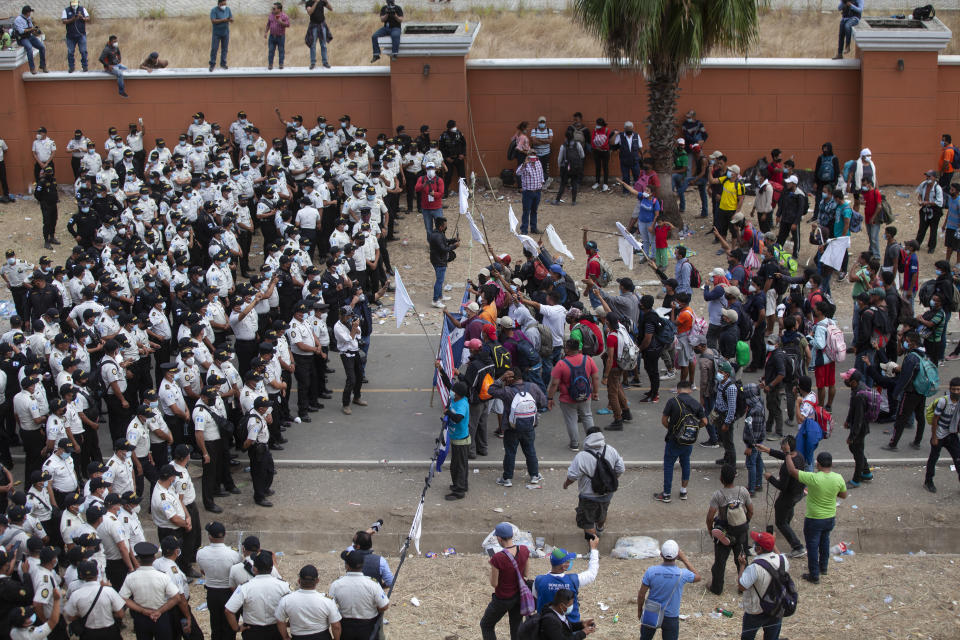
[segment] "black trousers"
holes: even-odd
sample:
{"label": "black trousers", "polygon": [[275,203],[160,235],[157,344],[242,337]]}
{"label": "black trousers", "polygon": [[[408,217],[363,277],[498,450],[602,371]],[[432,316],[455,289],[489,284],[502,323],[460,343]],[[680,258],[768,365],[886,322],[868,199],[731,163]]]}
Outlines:
{"label": "black trousers", "polygon": [[416,182],[418,177],[416,173],[404,171],[406,199],[406,210],[409,212],[413,210],[416,192],[415,191]]}
{"label": "black trousers", "polygon": [[24,469],[24,486],[29,486],[29,481],[32,471],[41,469],[43,462],[41,452],[45,445],[45,436],[44,429],[39,428],[29,431],[21,429],[20,434],[21,441],[23,445],[25,454]]}
{"label": "black trousers", "polygon": [[245,640],[281,640],[282,637],[276,625],[257,626],[248,625],[246,630],[242,632],[241,637]]}
{"label": "black trousers", "polygon": [[42,216],[42,229],[44,240],[52,239],[55,235],[58,217],[57,202],[40,201],[40,205]]}
{"label": "black trousers", "polygon": [[570,186],[572,202],[575,203],[577,198],[580,183],[583,176],[582,168],[577,171],[570,171],[565,167],[561,167],[560,176],[560,184],[556,198],[556,202],[561,199],[567,186]]}
{"label": "black trousers", "polygon": [[241,251],[240,264],[241,274],[244,275],[250,270],[249,262],[249,253],[252,241],[252,232],[241,230],[238,233],[238,241]]}
{"label": "black trousers", "polygon": [[[138,457],[143,473],[135,477],[137,496],[152,495],[152,490],[158,479],[158,469],[150,460],[150,456]],[[149,481],[151,490],[150,493],[144,493],[145,479]]]}
{"label": "black trousers", "polygon": [[851,441],[848,447],[854,458],[855,464],[854,472],[852,478],[853,482],[861,482],[864,473],[868,472],[869,468],[867,459],[864,450],[865,446],[864,437],[859,437]]}
{"label": "black trousers", "polygon": [[81,171],[81,158],[71,156],[71,167],[73,175],[75,181],[80,177]]}
{"label": "black trousers", "polygon": [[7,180],[6,169],[4,160],[0,160],[0,189],[2,189],[2,196],[9,196],[9,189]]}
{"label": "black trousers", "polygon": [[793,550],[801,549],[805,547],[792,528],[791,523],[794,516],[795,506],[802,498],[802,494],[794,498],[780,493],[774,503],[775,524],[777,528]]}
{"label": "black trousers", "polygon": [[361,360],[359,351],[357,352],[341,353],[341,359],[345,371],[346,379],[342,396],[342,403],[343,407],[349,407],[352,398],[358,401],[361,397],[362,381]]}
{"label": "black trousers", "polygon": [[464,495],[468,490],[468,457],[470,445],[461,445],[453,444],[451,447],[451,455],[450,470],[452,486],[451,492],[457,495]]}
{"label": "black trousers", "polygon": [[955,434],[948,434],[945,438],[939,439],[937,445],[932,445],[926,466],[925,479],[925,483],[932,482],[935,474],[935,469],[942,449],[946,449],[951,457],[957,470],[958,476],[960,476],[960,437]]}
{"label": "black trousers", "polygon": [[[497,635],[495,629],[497,623],[506,615],[509,617],[510,639],[516,638],[522,619],[519,593],[511,598],[503,599],[493,595],[480,621],[481,636],[482,640],[497,640]],[[345,640],[342,634],[341,640]]]}
{"label": "black trousers", "polygon": [[123,583],[128,573],[128,569],[123,560],[112,560],[108,559],[106,562],[106,569],[105,567],[106,576],[111,585],[115,590],[119,590]]}
{"label": "black trousers", "polygon": [[793,241],[794,247],[792,254],[796,259],[800,255],[798,250],[800,245],[799,239],[800,237],[800,224],[796,224],[796,229],[791,229],[791,224],[781,222],[777,238],[777,243],[782,246],[788,238]]}
{"label": "black trousers", "polygon": [[122,640],[122,636],[121,631],[118,625],[115,623],[111,626],[99,629],[89,629],[85,628],[81,637],[84,640]]}
{"label": "black trousers", "polygon": [[919,445],[922,438],[925,424],[924,407],[925,397],[909,389],[904,392],[894,425],[894,432],[889,443],[890,447],[896,447],[905,429],[909,426],[911,421],[916,421],[916,432],[913,442]]}
{"label": "black trousers", "polygon": [[[173,445],[181,444],[187,441],[184,420],[176,416],[163,414],[163,418],[167,426],[171,433],[173,440]],[[155,459],[155,464],[160,465],[159,461]]]}
{"label": "black trousers", "polygon": [[268,394],[268,399],[270,400],[272,409],[272,422],[268,425],[269,437],[269,444],[275,444],[282,438],[282,431],[281,427],[283,419],[281,414],[280,403],[280,393],[275,394]]}
{"label": "black trousers", "polygon": [[[594,162],[596,183],[605,184],[609,181],[609,170],[610,150],[602,150],[594,148],[592,151]],[[601,179],[601,173],[602,175],[602,182]]]}
{"label": "black trousers", "polygon": [[231,594],[230,588],[208,588],[206,590],[206,599],[210,620],[211,640],[235,640],[236,634],[232,630],[226,620],[224,613],[225,609],[225,605]]}
{"label": "black trousers", "polygon": [[169,462],[168,449],[168,444],[164,441],[159,443],[151,443],[150,447],[155,467],[158,469]]}
{"label": "black trousers", "polygon": [[[205,442],[205,446],[210,459],[210,463],[204,463],[202,469],[201,492],[204,506],[209,507],[215,504],[215,495],[219,490],[224,478],[224,470],[226,466],[226,475],[229,476],[229,468],[227,454],[225,445],[227,441],[222,437],[215,440]],[[228,489],[232,487],[232,479],[230,484],[223,483]]]}
{"label": "black trousers", "polygon": [[922,246],[924,237],[929,229],[928,251],[933,252],[936,248],[939,228],[939,224],[942,214],[942,208],[934,206],[932,208],[933,212],[929,216],[923,213],[922,208],[919,214],[919,221],[916,239],[917,244]]}
{"label": "black trousers", "polygon": [[661,354],[659,349],[649,349],[643,352],[643,363],[644,369],[648,376],[651,388],[649,393],[652,398],[659,394],[660,383],[659,364]]}
{"label": "black trousers", "polygon": [[170,360],[171,350],[170,340],[164,340],[159,343],[160,345],[158,350],[154,352],[155,374],[155,378],[158,382],[162,381],[163,375],[163,370],[159,367]]}
{"label": "black trousers", "polygon": [[317,391],[313,381],[315,370],[314,359],[314,355],[301,355],[293,354],[295,369],[294,373],[297,381],[297,404],[298,414],[301,418],[309,413],[309,405],[317,402]]}
{"label": "black trousers", "polygon": [[262,501],[267,497],[266,492],[272,485],[275,472],[273,457],[267,445],[260,443],[255,443],[249,448],[248,453],[250,459],[251,477],[254,493],[254,497],[255,501]]}
{"label": "black trousers", "polygon": [[[319,402],[319,394],[323,393],[328,395],[329,391],[327,387],[327,372],[328,360],[322,356],[318,355],[314,355],[312,359],[313,365],[313,372],[311,378],[311,402]],[[324,354],[327,354],[327,348],[323,347]]]}
{"label": "black trousers", "polygon": [[726,527],[725,532],[731,544],[726,546],[714,538],[714,560],[711,570],[711,583],[708,588],[713,593],[717,595],[722,594],[724,583],[724,577],[727,561],[732,552],[735,561],[742,554],[746,553],[748,525],[742,525],[738,527]]}
{"label": "black trousers", "polygon": [[177,560],[178,566],[185,571],[196,561],[196,554],[201,542],[201,537],[202,525],[198,506],[196,501],[184,506],[191,519],[191,527],[190,531],[183,531],[182,540],[181,553]]}
{"label": "black trousers", "polygon": [[173,640],[174,637],[171,622],[171,617],[166,615],[160,616],[157,621],[152,621],[149,616],[144,615],[137,612],[131,612],[134,623],[134,632],[137,640]]}
{"label": "black trousers", "polygon": [[25,286],[15,286],[10,288],[11,293],[17,314],[22,319],[26,319],[26,296],[27,290]]}
{"label": "black trousers", "polygon": [[[458,180],[455,180],[453,176],[455,171],[458,178],[467,178],[465,170],[465,160],[454,157],[443,159],[449,168],[448,173],[444,176],[444,180],[446,189],[445,197],[453,190],[455,185],[458,185]],[[459,192],[458,188],[454,191]]]}
{"label": "black trousers", "polygon": [[370,640],[376,624],[377,618],[367,620],[363,619],[341,618],[341,640]]}
{"label": "black trousers", "polygon": [[716,424],[716,430],[719,435],[719,439],[724,451],[723,456],[724,463],[735,465],[737,460],[736,452],[733,438],[736,422],[726,430],[722,429],[724,423],[720,419]]}
{"label": "black trousers", "polygon": [[246,374],[250,367],[250,362],[258,353],[258,345],[256,340],[253,339],[249,340],[235,340],[235,348],[238,365],[238,372],[242,377]]}
{"label": "black trousers", "polygon": [[92,429],[85,425],[85,430],[82,435],[81,462],[84,473],[87,465],[90,461],[103,461],[102,453],[100,450],[98,429]]}
{"label": "black trousers", "polygon": [[128,408],[123,408],[121,399],[113,394],[106,394],[104,397],[108,411],[108,424],[112,441],[125,437],[126,432],[126,428],[129,423],[131,418],[132,406],[128,404]]}

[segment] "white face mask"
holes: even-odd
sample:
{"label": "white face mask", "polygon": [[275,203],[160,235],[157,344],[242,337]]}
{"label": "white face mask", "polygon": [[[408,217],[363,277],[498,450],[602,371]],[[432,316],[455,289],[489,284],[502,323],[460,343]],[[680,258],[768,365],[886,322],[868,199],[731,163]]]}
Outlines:
{"label": "white face mask", "polygon": [[452,127],[450,130],[451,133],[453,133],[457,132],[457,127]]}
{"label": "white face mask", "polygon": [[435,170],[431,169],[428,169],[427,172],[426,171],[428,177],[431,178],[435,177],[436,173]]}
{"label": "white face mask", "polygon": [[36,133],[36,139],[38,140],[42,140],[43,136],[43,135],[38,133],[37,135]]}

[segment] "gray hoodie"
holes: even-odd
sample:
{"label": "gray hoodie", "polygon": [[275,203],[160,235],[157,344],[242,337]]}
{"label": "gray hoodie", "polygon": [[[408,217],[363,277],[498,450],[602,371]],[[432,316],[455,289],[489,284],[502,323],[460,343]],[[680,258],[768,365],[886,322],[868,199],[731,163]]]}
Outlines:
{"label": "gray hoodie", "polygon": [[624,473],[625,469],[623,458],[615,448],[606,444],[603,433],[598,432],[588,435],[584,440],[584,450],[577,453],[568,468],[567,477],[578,482],[579,496],[599,502],[609,502],[613,494],[600,496],[593,492],[591,479],[594,474],[598,462],[597,457],[606,446],[604,457],[614,469],[614,473],[619,477]]}

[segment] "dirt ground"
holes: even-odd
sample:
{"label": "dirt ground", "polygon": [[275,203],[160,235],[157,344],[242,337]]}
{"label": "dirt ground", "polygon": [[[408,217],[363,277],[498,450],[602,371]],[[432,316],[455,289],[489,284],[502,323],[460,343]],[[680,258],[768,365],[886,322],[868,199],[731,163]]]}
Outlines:
{"label": "dirt ground", "polygon": [[[578,283],[585,271],[581,227],[616,233],[615,221],[627,224],[635,203],[634,198],[612,191],[605,193],[591,190],[589,178],[581,190],[576,206],[571,206],[569,193],[565,194],[566,205],[554,206],[545,203],[556,195],[556,182],[545,192],[538,219],[539,229],[551,223],[576,259],[566,261],[565,268]],[[399,273],[430,335],[439,335],[441,314],[430,306],[434,275],[427,259],[426,237],[421,216],[402,212],[397,233],[401,241],[389,244],[391,262]],[[0,205],[0,226],[7,239],[5,245],[16,250],[21,257],[35,264],[40,255],[49,255],[56,264],[62,264],[73,246],[64,227],[73,208],[71,195],[62,193],[57,236],[64,242],[52,251],[43,250],[39,204],[32,200]],[[518,192],[512,189],[487,190],[482,175],[478,175],[475,210],[484,216],[486,236],[494,253],[509,253],[514,261],[523,260],[521,243],[508,231],[507,210],[511,205],[519,219],[522,211]],[[448,308],[454,308],[462,296],[464,283],[487,264],[483,248],[476,243],[471,247],[469,225],[464,217],[459,223],[457,199],[452,197],[443,202],[451,233],[457,228],[463,244],[446,274]],[[687,213],[683,219],[695,233],[681,242],[691,250],[691,259],[704,277],[714,265],[726,267],[725,259],[716,255],[717,245],[713,244],[711,218],[698,218],[700,204],[696,190],[687,192]],[[616,277],[630,276],[638,286],[637,293],[654,295],[659,289],[659,283],[651,268],[636,263],[630,272],[619,258],[616,236],[591,233]],[[918,206],[913,195],[914,186],[887,186],[880,190],[891,200],[900,241],[916,237]],[[375,332],[422,334],[422,330],[412,315],[408,315],[400,329],[396,329],[392,294],[388,294],[378,315]],[[852,307],[851,282],[833,283],[833,296],[838,305],[838,318],[849,318]],[[934,276],[933,262],[946,256],[941,237],[935,255],[927,255],[925,242],[920,252],[921,282]],[[813,256],[813,249],[806,243],[810,225],[805,221],[801,228],[800,268]],[[868,249],[866,229],[852,237],[851,256]],[[262,260],[262,237],[254,238],[251,261],[258,266]],[[702,316],[706,308],[701,296],[695,295],[691,306]],[[741,210],[748,213],[753,205],[748,195]],[[672,256],[666,271],[672,276],[675,264]],[[671,248],[680,242],[678,237],[670,239]],[[3,292],[0,296],[9,300],[9,292]]]}
{"label": "dirt ground", "polygon": [[[833,565],[818,587],[800,582],[798,611],[783,623],[783,637],[811,640],[843,637],[855,640],[923,638],[946,640],[960,636],[960,612],[955,585],[960,578],[960,560],[949,556],[880,556],[857,555]],[[404,563],[390,609],[386,613],[386,636],[392,640],[446,640],[479,638],[479,620],[490,597],[485,556],[478,554],[431,558],[411,557]],[[615,560],[601,558],[598,580],[580,591],[579,598],[582,618],[594,618],[599,628],[594,637],[615,640],[639,636],[636,599],[643,572],[654,560]],[[681,637],[689,639],[740,637],[742,610],[731,582],[736,578],[732,568],[728,569],[726,592],[717,597],[706,590],[712,556],[690,555],[690,561],[705,581],[685,587],[681,608]],[[325,591],[330,583],[344,572],[337,554],[318,555],[299,551],[287,553],[278,567],[284,577],[294,583],[300,566],[315,563],[321,576],[318,590]],[[549,571],[547,559],[532,560],[530,576]],[[205,633],[209,633],[209,615],[206,610],[194,613]],[[203,602],[203,587],[193,585],[191,605]],[[717,606],[734,613],[732,618],[710,616]],[[500,638],[509,636],[506,619],[497,627]],[[574,570],[586,570],[586,560],[576,560]],[[802,561],[795,562],[792,572],[797,580]],[[419,608],[410,602],[413,597],[420,602]]]}

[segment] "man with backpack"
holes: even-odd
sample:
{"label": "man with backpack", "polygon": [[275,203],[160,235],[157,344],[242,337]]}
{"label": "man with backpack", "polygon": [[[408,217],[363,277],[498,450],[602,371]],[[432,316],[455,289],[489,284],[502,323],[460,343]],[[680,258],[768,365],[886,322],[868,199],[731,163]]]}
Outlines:
{"label": "man with backpack", "polygon": [[747,565],[738,572],[738,590],[742,595],[743,613],[741,640],[753,640],[762,628],[764,640],[774,640],[779,638],[783,617],[795,612],[797,593],[792,580],[786,572],[790,569],[788,558],[778,552],[775,546],[775,538],[771,533],[752,531],[750,535],[760,553]]}
{"label": "man with backpack", "polygon": [[830,191],[835,188],[840,171],[840,164],[838,159],[833,150],[832,142],[825,142],[821,148],[821,154],[818,158],[814,170],[815,184],[815,188],[813,192],[816,196],[812,221],[818,220],[820,203],[819,194],[823,193],[824,187],[828,186]]}
{"label": "man with backpack", "polygon": [[[662,561],[659,565],[650,566],[644,573],[637,597],[638,609],[638,617],[641,623],[641,640],[651,640],[656,633],[659,624],[663,640],[674,640],[679,637],[679,613],[683,592],[684,584],[700,582],[703,578],[692,566],[675,540],[666,540],[661,547],[660,554]],[[677,560],[683,564],[684,570],[677,566]],[[648,600],[658,606],[654,607],[648,606]]]}
{"label": "man with backpack", "polygon": [[641,398],[639,402],[659,402],[660,381],[659,363],[662,350],[673,344],[676,333],[676,326],[668,319],[662,318],[653,310],[654,298],[649,295],[645,295],[640,298],[640,307],[641,313],[638,334],[639,343],[638,348],[642,355],[644,367],[650,382],[650,390]]}
{"label": "man with backpack", "polygon": [[940,144],[941,150],[938,165],[938,183],[945,192],[952,183],[955,171],[960,168],[960,152],[952,143],[952,135],[944,133],[941,137]]}
{"label": "man with backpack", "polygon": [[632,421],[632,416],[622,386],[622,381],[626,373],[633,370],[636,366],[639,352],[628,331],[626,325],[620,322],[616,314],[610,312],[605,300],[604,307],[607,312],[605,320],[607,330],[606,343],[606,351],[603,358],[604,364],[604,371],[602,381],[607,387],[609,407],[613,414],[615,420],[605,428],[611,431],[623,431],[623,421]]}
{"label": "man with backpack", "polygon": [[578,483],[578,504],[576,508],[576,521],[577,527],[584,530],[585,534],[596,535],[602,534],[610,502],[619,485],[619,478],[625,471],[624,460],[614,447],[607,445],[603,434],[598,427],[588,428],[584,442],[584,449],[575,455],[567,471],[567,475],[563,485],[564,490],[574,483]]}
{"label": "man with backpack", "polygon": [[732,365],[726,360],[721,358],[716,361],[716,372],[717,390],[714,407],[710,419],[718,433],[720,441],[724,450],[723,457],[715,461],[719,465],[732,465],[736,463],[736,453],[733,438],[734,423],[737,417],[738,402],[741,408],[745,408],[744,399],[738,399],[738,382],[734,379]]}
{"label": "man with backpack", "polygon": [[932,412],[931,421],[931,449],[926,466],[924,482],[924,488],[935,494],[937,490],[933,482],[936,466],[940,456],[941,450],[946,449],[953,461],[956,470],[960,475],[960,440],[957,435],[960,430],[960,403],[960,377],[955,377],[950,380],[949,387],[949,392],[933,402],[927,410],[928,417]]}
{"label": "man with backpack", "polygon": [[495,381],[493,360],[488,350],[483,349],[483,344],[478,338],[465,341],[465,347],[470,351],[470,358],[462,378],[468,387],[470,447],[468,458],[475,459],[477,455],[487,456],[487,418],[489,414],[489,394],[484,389]]}
{"label": "man with backpack", "polygon": [[517,370],[523,380],[538,385],[545,394],[546,388],[542,378],[542,364],[541,357],[531,341],[521,329],[517,328],[514,320],[508,316],[504,316],[497,319],[501,344],[509,353],[512,366]]}
{"label": "man with backpack", "polygon": [[789,237],[793,239],[795,256],[799,254],[800,240],[800,224],[809,206],[807,195],[798,187],[799,180],[795,174],[785,178],[784,191],[779,201],[776,217],[779,224],[779,229],[777,239],[777,244],[782,246]]}
{"label": "man with backpack", "polygon": [[919,336],[914,330],[904,333],[902,345],[904,354],[899,373],[896,378],[894,388],[890,395],[892,399],[900,398],[894,426],[894,431],[888,444],[880,448],[889,451],[896,451],[903,432],[912,420],[916,421],[916,433],[910,447],[920,449],[925,421],[923,413],[925,406],[925,395],[919,392],[917,385],[923,368],[923,380],[928,379],[925,365],[929,364]]}
{"label": "man with backpack", "polygon": [[508,419],[503,427],[504,441],[503,473],[497,480],[498,485],[511,488],[517,448],[521,448],[525,456],[527,468],[531,484],[540,484],[543,478],[539,473],[538,461],[535,446],[535,429],[537,425],[539,409],[547,406],[547,397],[538,386],[530,382],[526,382],[512,370],[508,370],[489,387],[489,396],[503,403],[503,413]]}
{"label": "man with backpack", "polygon": [[680,500],[687,500],[687,490],[690,474],[690,460],[693,444],[697,442],[699,430],[708,424],[703,407],[691,396],[692,384],[688,381],[681,381],[677,387],[677,395],[666,402],[661,418],[662,425],[666,428],[663,471],[664,475],[663,491],[654,495],[655,500],[665,503],[671,502],[673,468],[679,458],[681,469],[681,481]]}
{"label": "man with backpack", "polygon": [[790,367],[791,378],[797,374],[792,369],[795,365],[794,361],[789,361],[780,346],[780,336],[775,333],[766,336],[766,355],[763,378],[759,386],[764,391],[767,411],[766,426],[767,434],[775,427],[777,439],[783,438],[783,411],[781,403],[785,397],[784,384]]}
{"label": "man with backpack", "polygon": [[[861,482],[872,480],[873,476],[864,452],[865,440],[870,431],[869,427],[871,404],[868,400],[868,394],[872,394],[878,399],[873,405],[875,410],[879,405],[879,393],[876,389],[866,386],[863,382],[863,376],[858,369],[850,369],[841,375],[845,385],[851,390],[850,405],[843,428],[850,430],[845,442],[854,458],[855,465],[852,479],[847,484],[848,488],[858,488]],[[872,417],[876,419],[876,412]]]}
{"label": "man with backpack", "polygon": [[749,491],[744,487],[734,485],[737,473],[735,463],[722,465],[720,475],[721,487],[711,497],[706,518],[707,527],[710,531],[714,544],[714,560],[711,571],[711,583],[707,589],[716,595],[720,595],[723,591],[726,563],[732,551],[739,573],[745,561],[746,547],[750,521],[753,516],[754,510]]}
{"label": "man with backpack", "polygon": [[[813,362],[815,369],[815,378],[819,402],[824,405],[827,411],[831,411],[835,392],[837,347],[836,340],[829,340],[839,329],[835,321],[827,316],[829,302],[822,300],[813,305],[813,315],[815,323],[813,341]],[[828,350],[828,340],[832,345]],[[844,358],[846,349],[843,344]]]}
{"label": "man with backpack", "polygon": [[579,451],[579,437],[578,422],[582,423],[585,430],[591,429],[594,425],[591,409],[591,400],[599,400],[599,370],[593,359],[581,353],[580,345],[574,337],[565,341],[565,357],[555,365],[551,374],[551,381],[546,393],[548,410],[554,408],[554,399],[558,397],[561,412],[568,434],[570,451]]}
{"label": "man with backpack", "polygon": [[575,139],[575,132],[572,128],[568,128],[565,135],[565,140],[558,153],[558,165],[560,169],[560,185],[556,197],[550,204],[558,206],[563,202],[562,197],[565,189],[569,184],[572,196],[571,205],[575,207],[580,183],[582,180],[585,155],[585,151],[582,144]]}
{"label": "man with backpack", "polygon": [[934,253],[937,242],[937,233],[944,203],[943,190],[937,181],[937,172],[931,169],[925,172],[925,178],[915,190],[917,200],[919,207],[919,217],[920,217],[916,239],[917,244],[921,246],[928,229],[930,233],[928,243],[928,254]]}

